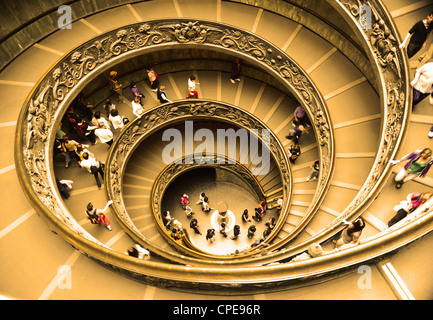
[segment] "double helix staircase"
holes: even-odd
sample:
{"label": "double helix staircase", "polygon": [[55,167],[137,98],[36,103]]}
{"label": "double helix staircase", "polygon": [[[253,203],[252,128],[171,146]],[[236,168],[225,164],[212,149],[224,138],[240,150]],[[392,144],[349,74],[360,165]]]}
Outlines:
{"label": "double helix staircase", "polygon": [[[181,272],[183,265],[203,268],[229,265],[232,269],[277,264],[289,266],[291,257],[304,251],[312,241],[319,241],[325,250],[334,250],[332,241],[341,229],[337,223],[369,178],[380,147],[384,116],[381,107],[381,93],[370,66],[355,62],[344,45],[338,46],[335,39],[327,39],[307,21],[304,26],[291,11],[264,6],[258,7],[234,1],[200,1],[200,12],[195,11],[196,1],[173,1],[157,0],[121,5],[86,16],[72,23],[72,29],[57,30],[29,47],[5,66],[0,75],[2,147],[5,151],[0,168],[0,179],[2,187],[2,221],[0,227],[0,243],[3,260],[0,293],[10,298],[39,299],[194,299],[202,297],[200,288],[191,288],[173,283],[158,286],[158,270],[161,278],[172,276],[161,264]],[[102,191],[98,189],[92,176],[74,162],[71,167],[65,168],[63,159],[57,155],[53,161],[53,176],[74,181],[71,197],[63,202],[72,219],[99,243],[91,252],[79,252],[80,240],[65,241],[49,229],[39,215],[39,208],[30,204],[18,180],[13,147],[21,109],[48,70],[64,55],[83,43],[116,28],[157,19],[181,19],[214,21],[248,31],[272,44],[293,59],[303,69],[314,84],[327,107],[334,143],[334,165],[324,192],[319,181],[306,181],[312,163],[321,157],[320,141],[314,128],[300,139],[302,155],[290,168],[292,191],[287,216],[280,217],[278,230],[269,241],[267,255],[254,254],[232,260],[223,255],[196,255],[170,244],[155,223],[151,208],[151,194],[155,180],[167,166],[160,158],[164,148],[160,131],[145,139],[128,160],[121,185],[123,202],[130,219],[140,232],[145,246],[151,251],[151,259],[146,266],[149,277],[145,283],[131,279],[102,266],[91,259],[101,245],[120,260],[137,239],[123,229],[113,209],[107,215],[114,229],[110,232],[100,225],[91,225],[83,212],[88,201],[102,208],[107,201],[107,188],[112,182],[107,180]],[[358,286],[359,268],[338,268],[339,261],[331,261],[328,266],[338,271],[312,282],[281,283],[276,292],[262,282],[278,282],[283,271],[275,270],[274,279],[257,276],[248,280],[253,290],[240,292],[235,290],[207,290],[208,298],[217,298],[228,294],[244,298],[267,299],[321,299],[332,291],[331,299],[429,299],[433,293],[425,272],[430,258],[418,259],[419,254],[427,254],[432,234],[420,230],[419,241],[407,240],[393,255],[384,248],[389,242],[380,242],[380,236],[388,231],[384,226],[394,213],[392,207],[406,197],[407,193],[430,191],[433,185],[431,178],[415,179],[396,191],[391,173],[372,202],[359,214],[366,222],[360,247],[368,245],[368,239],[379,239],[377,246],[386,253],[377,261],[359,253],[351,258],[370,268],[374,289]],[[187,78],[193,73],[199,81],[199,96],[203,101],[218,102],[237,107],[258,119],[268,127],[285,150],[293,143],[285,137],[292,127],[293,113],[299,102],[283,85],[270,79],[255,65],[247,62],[241,80],[233,84],[229,81],[229,60],[223,59],[214,65],[196,55],[183,66],[181,61],[167,61],[154,65],[169,98],[175,102],[195,102],[185,99]],[[432,120],[428,102],[422,102],[409,117],[404,140],[396,153],[396,157],[431,144],[427,134]],[[432,10],[427,2],[383,1],[402,38],[413,23]],[[146,97],[143,104],[147,112],[161,105],[150,87],[141,63],[134,73],[124,74],[123,102],[116,104],[120,113],[134,121],[131,104],[132,97],[127,85],[132,76]],[[271,203],[283,195],[280,179],[274,162],[269,174],[258,178]],[[96,110],[102,110],[102,102],[109,97],[115,100],[100,76],[84,89]],[[108,144],[98,143],[88,147],[99,160],[106,161],[110,157]],[[213,279],[199,273],[197,281],[221,282],[234,280],[222,272]],[[206,127],[215,131],[219,125],[206,123]],[[422,284],[412,274],[424,274]],[[411,59],[412,75],[418,55]],[[340,21],[331,27],[337,30],[345,23]],[[340,251],[340,264],[348,263]],[[317,19],[310,11],[307,19]],[[140,265],[131,262],[137,272]],[[322,191],[321,201],[314,201]],[[115,137],[121,135],[121,131],[115,131]],[[190,197],[195,201],[197,193]]]}

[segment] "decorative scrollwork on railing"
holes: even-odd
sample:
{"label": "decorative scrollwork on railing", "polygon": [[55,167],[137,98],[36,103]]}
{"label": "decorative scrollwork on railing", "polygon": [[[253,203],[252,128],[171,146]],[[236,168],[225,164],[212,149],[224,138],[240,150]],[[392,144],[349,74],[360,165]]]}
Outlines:
{"label": "decorative scrollwork on railing", "polygon": [[171,182],[177,177],[184,172],[196,168],[203,167],[215,167],[227,170],[237,175],[248,184],[258,197],[260,199],[265,199],[265,193],[261,185],[247,167],[233,159],[230,159],[225,155],[214,154],[210,155],[200,155],[200,158],[193,154],[185,156],[184,158],[169,165],[163,170],[154,183],[151,196],[152,206],[156,219],[160,218],[163,197],[166,189]]}
{"label": "decorative scrollwork on railing", "polygon": [[258,40],[257,38],[243,33],[237,30],[232,30],[226,29],[225,33],[219,40],[215,40],[215,44],[219,44],[225,48],[235,49],[249,54],[258,60],[261,61],[265,60],[267,56],[267,52],[272,53],[272,49],[266,49],[263,43]]}
{"label": "decorative scrollwork on railing", "polygon": [[[379,14],[378,10],[381,9],[372,1],[357,1],[340,1],[348,10],[354,18],[358,19],[358,22],[362,22],[362,19],[366,19],[370,20],[359,24],[370,44],[375,58],[383,71],[390,69],[390,71],[395,73],[399,79],[401,76],[401,71],[403,66],[398,56],[398,46],[396,34],[393,34],[392,28],[386,20],[384,16]],[[369,9],[368,13],[364,11]]]}

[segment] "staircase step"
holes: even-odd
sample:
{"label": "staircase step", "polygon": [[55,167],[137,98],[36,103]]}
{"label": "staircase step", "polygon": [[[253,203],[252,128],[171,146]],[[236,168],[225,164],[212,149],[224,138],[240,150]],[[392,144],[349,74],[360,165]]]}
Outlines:
{"label": "staircase step", "polygon": [[367,177],[370,168],[374,161],[374,157],[365,157],[367,158],[360,157],[356,158],[356,153],[353,158],[348,158],[336,157],[335,163],[334,180],[339,181],[346,182],[357,185],[362,185]]}
{"label": "staircase step", "polygon": [[[326,101],[333,125],[336,126],[342,123],[346,123],[358,119],[363,119],[373,115],[381,115],[379,96],[368,82],[364,81],[346,91],[334,96]],[[349,100],[351,104],[347,104]]]}
{"label": "staircase step", "polygon": [[220,21],[223,23],[236,26],[239,28],[249,31],[253,31],[255,24],[256,19],[259,14],[259,9],[252,6],[240,6],[236,3],[221,1],[221,16]]}

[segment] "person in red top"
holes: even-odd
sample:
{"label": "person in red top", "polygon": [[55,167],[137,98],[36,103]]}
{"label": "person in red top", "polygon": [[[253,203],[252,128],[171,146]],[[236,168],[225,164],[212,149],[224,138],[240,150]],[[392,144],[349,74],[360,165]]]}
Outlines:
{"label": "person in red top", "polygon": [[181,199],[181,204],[183,208],[184,209],[186,208],[184,208],[189,202],[189,196],[185,194],[182,194]]}
{"label": "person in red top", "polygon": [[191,207],[187,204],[189,204],[189,196],[185,194],[184,193],[181,197],[181,202],[182,208],[187,216],[189,219],[193,213]]}
{"label": "person in red top", "polygon": [[78,118],[78,121],[71,119],[71,122],[75,131],[81,140],[87,138],[94,145],[96,141],[96,137],[93,130],[88,130],[89,125],[82,118]]}
{"label": "person in red top", "polygon": [[235,79],[236,81],[240,81],[241,67],[240,60],[241,59],[237,58],[232,63],[231,68],[231,72],[230,81],[233,83],[235,83]]}
{"label": "person in red top", "polygon": [[109,231],[113,230],[105,214],[108,208],[113,202],[111,199],[110,201],[108,201],[104,209],[98,209],[94,207],[92,203],[88,203],[86,210],[86,213],[88,217],[92,224],[101,224],[103,221]]}

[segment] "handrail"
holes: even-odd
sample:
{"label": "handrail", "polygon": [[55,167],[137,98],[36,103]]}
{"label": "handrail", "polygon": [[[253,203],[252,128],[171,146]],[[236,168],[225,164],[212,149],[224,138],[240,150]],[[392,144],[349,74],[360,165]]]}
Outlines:
{"label": "handrail", "polygon": [[269,193],[267,193],[266,192],[265,197],[269,197],[277,193],[282,191],[284,189],[280,188],[278,189],[277,189]]}

